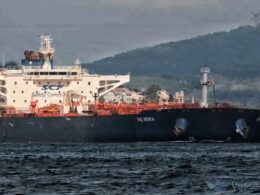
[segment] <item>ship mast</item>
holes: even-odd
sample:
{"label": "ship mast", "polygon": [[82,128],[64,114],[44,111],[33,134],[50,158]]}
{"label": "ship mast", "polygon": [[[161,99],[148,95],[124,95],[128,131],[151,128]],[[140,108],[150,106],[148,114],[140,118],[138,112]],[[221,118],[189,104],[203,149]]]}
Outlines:
{"label": "ship mast", "polygon": [[201,72],[203,76],[201,81],[202,89],[202,98],[201,107],[206,108],[208,108],[208,86],[212,85],[211,84],[211,82],[212,81],[208,80],[208,73],[210,73],[210,68],[206,65],[205,65],[200,69],[200,73]]}
{"label": "ship mast", "polygon": [[39,35],[40,40],[39,47],[39,54],[40,52],[43,56],[43,60],[44,60],[42,67],[42,69],[49,70],[51,69],[51,65],[50,61],[53,57],[53,55],[55,51],[55,50],[51,45],[53,41],[50,37],[50,36],[41,35],[40,37]]}

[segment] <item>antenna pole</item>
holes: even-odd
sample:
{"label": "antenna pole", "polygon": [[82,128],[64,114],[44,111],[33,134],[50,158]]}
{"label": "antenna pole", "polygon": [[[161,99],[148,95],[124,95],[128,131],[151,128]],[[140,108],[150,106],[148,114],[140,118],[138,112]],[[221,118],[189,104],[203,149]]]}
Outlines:
{"label": "antenna pole", "polygon": [[215,88],[215,84],[213,82],[212,88],[213,86],[213,91],[214,101],[215,107],[216,105],[216,97]]}
{"label": "antenna pole", "polygon": [[5,64],[5,54],[3,52],[2,57],[2,65],[4,68]]}

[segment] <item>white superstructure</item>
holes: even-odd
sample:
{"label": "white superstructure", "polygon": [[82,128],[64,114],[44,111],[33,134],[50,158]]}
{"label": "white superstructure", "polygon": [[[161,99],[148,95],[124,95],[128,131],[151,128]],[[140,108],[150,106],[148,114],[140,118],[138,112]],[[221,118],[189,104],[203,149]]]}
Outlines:
{"label": "white superstructure", "polygon": [[61,106],[63,113],[67,113],[71,107],[72,104],[77,106],[77,111],[80,113],[90,103],[94,103],[97,98],[125,83],[129,82],[130,78],[130,74],[124,75],[106,75],[90,74],[84,69],[80,65],[77,60],[74,65],[70,65],[62,66],[58,65],[52,67],[50,60],[52,59],[55,50],[51,47],[52,39],[48,36],[40,36],[40,41],[39,54],[42,60],[42,66],[37,66],[33,65],[21,66],[21,69],[16,70],[2,69],[0,72],[0,107],[13,107],[17,110],[29,110],[32,101],[37,103],[37,107],[43,107],[52,104],[56,104]]}

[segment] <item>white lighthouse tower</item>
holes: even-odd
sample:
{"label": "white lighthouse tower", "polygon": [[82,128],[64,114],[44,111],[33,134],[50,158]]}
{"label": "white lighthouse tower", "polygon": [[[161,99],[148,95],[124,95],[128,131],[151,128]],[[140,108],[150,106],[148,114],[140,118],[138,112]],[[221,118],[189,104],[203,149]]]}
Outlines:
{"label": "white lighthouse tower", "polygon": [[202,89],[202,98],[201,107],[206,108],[208,107],[208,85],[209,87],[212,83],[211,80],[208,80],[208,75],[210,72],[210,68],[206,65],[204,65],[200,70],[200,71],[203,75],[203,77],[201,81]]}

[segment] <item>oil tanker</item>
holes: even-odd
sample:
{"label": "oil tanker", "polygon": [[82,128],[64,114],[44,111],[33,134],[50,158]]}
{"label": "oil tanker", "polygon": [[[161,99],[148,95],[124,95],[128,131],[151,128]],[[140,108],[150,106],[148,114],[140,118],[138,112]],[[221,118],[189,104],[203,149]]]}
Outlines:
{"label": "oil tanker", "polygon": [[260,110],[234,107],[225,103],[209,105],[207,99],[207,91],[212,82],[208,79],[209,67],[204,66],[200,69],[204,77],[201,81],[202,89],[202,103],[169,102],[162,104],[149,103],[135,104],[119,103],[121,104],[99,102],[98,98],[118,87],[130,81],[130,75],[106,75],[90,74],[87,70],[82,68],[78,59],[73,65],[53,65],[53,58],[55,50],[52,46],[51,36],[39,36],[39,52],[25,51],[25,56],[20,67],[15,69],[6,67],[0,70],[0,142],[49,143],[92,142],[125,142],[148,141],[192,141],[190,142],[209,140],[232,142],[233,141],[260,141]]}

